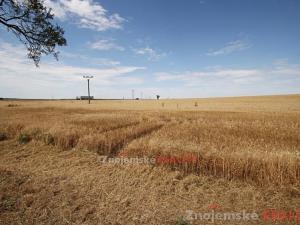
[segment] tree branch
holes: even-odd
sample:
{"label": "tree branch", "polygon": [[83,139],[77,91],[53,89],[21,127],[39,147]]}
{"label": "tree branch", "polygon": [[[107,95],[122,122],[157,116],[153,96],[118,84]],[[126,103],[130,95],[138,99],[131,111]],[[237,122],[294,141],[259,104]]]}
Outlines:
{"label": "tree branch", "polygon": [[53,14],[51,14],[51,10],[49,10],[42,5],[42,0],[29,0],[18,2],[13,1],[15,0],[0,0],[0,25],[3,25],[8,28],[8,31],[12,31],[16,36],[26,47],[28,51],[28,57],[32,59],[35,63],[37,67],[42,54],[48,55],[49,54],[53,54],[56,58],[58,53],[54,50],[56,46],[61,46],[66,45],[66,41],[63,36],[64,32],[63,29],[58,26],[51,23],[53,19]]}

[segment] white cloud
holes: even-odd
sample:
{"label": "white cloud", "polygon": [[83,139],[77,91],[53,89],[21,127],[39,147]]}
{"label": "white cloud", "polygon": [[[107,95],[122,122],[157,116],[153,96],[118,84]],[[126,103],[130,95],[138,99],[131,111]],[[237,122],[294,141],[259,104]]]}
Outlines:
{"label": "white cloud", "polygon": [[75,18],[75,23],[79,25],[79,27],[86,28],[99,31],[104,31],[110,29],[118,29],[122,28],[122,23],[126,20],[116,13],[114,14],[108,15],[107,10],[102,7],[99,3],[92,0],[45,0],[45,4],[48,8],[52,8],[54,14],[58,18],[63,20],[68,18],[74,20]]}
{"label": "white cloud", "polygon": [[279,59],[275,61],[274,64],[275,69],[274,69],[273,73],[277,75],[292,76],[300,76],[300,65],[298,64],[290,64],[287,59]]}
{"label": "white cloud", "polygon": [[242,40],[237,40],[228,43],[223,47],[219,49],[215,50],[212,50],[207,53],[208,56],[213,56],[224,55],[232,53],[238,51],[246,50],[246,49],[250,48],[250,45],[246,42]]}
{"label": "white cloud", "polygon": [[161,72],[157,72],[159,73],[155,73],[156,80],[159,81],[177,80],[184,80],[186,77],[186,73],[181,74],[175,73]]}
{"label": "white cloud", "polygon": [[89,56],[82,54],[71,53],[66,51],[60,51],[59,57],[64,57],[72,59],[79,59],[83,61],[84,61],[85,64],[89,64],[101,66],[116,66],[122,64],[118,61],[106,58],[89,57]]}
{"label": "white cloud", "polygon": [[115,66],[120,65],[120,62],[118,61],[105,58],[94,58],[93,60],[92,58],[92,63],[95,64],[99,64],[105,66]]}
{"label": "white cloud", "polygon": [[209,69],[211,70],[195,71],[173,72],[172,73],[166,72],[159,72],[154,74],[156,81],[179,81],[183,83],[188,86],[196,86],[200,84],[203,85],[203,83],[224,82],[232,82],[240,84],[248,84],[255,83],[263,81],[266,83],[280,80],[283,81],[287,79],[295,79],[300,76],[300,64],[290,64],[286,61],[282,62],[275,61],[269,68],[247,69],[243,69],[219,68],[220,67],[213,68]]}
{"label": "white cloud", "polygon": [[51,8],[52,12],[53,13],[54,13],[56,18],[63,19],[66,17],[67,11],[65,7],[63,7],[62,3],[60,1],[46,0],[45,1],[44,3],[46,7]]}
{"label": "white cloud", "polygon": [[[19,91],[23,90],[27,95],[31,95],[34,89],[38,89],[41,95],[47,92],[54,91],[61,86],[64,94],[71,92],[76,93],[77,87],[71,90],[67,88],[82,83],[82,76],[87,74],[95,77],[92,84],[102,86],[121,85],[131,85],[143,83],[143,79],[140,77],[130,75],[130,73],[145,69],[144,67],[132,66],[124,66],[112,65],[106,68],[94,68],[68,65],[59,61],[41,63],[40,67],[36,68],[31,60],[26,57],[26,50],[22,45],[15,46],[5,42],[0,42],[0,74],[1,82],[0,86],[2,91],[2,95],[6,93],[4,89],[12,91]],[[119,64],[114,62],[111,64]],[[17,96],[21,98],[25,96]]]}
{"label": "white cloud", "polygon": [[261,71],[256,70],[236,69],[218,69],[220,70],[204,71],[186,71],[182,73],[177,72],[173,73],[162,72],[156,73],[155,74],[156,79],[157,81],[176,80],[186,81],[186,82],[190,81],[194,81],[198,79],[207,78],[214,78],[221,79],[223,78],[236,79],[254,76],[259,76],[261,75]]}
{"label": "white cloud", "polygon": [[148,59],[149,60],[158,60],[166,56],[166,53],[160,52],[149,47],[145,47],[143,48],[133,49],[133,52],[136,54],[141,55],[145,55]]}
{"label": "white cloud", "polygon": [[92,43],[88,43],[89,47],[93,49],[100,50],[109,50],[113,49],[115,50],[124,51],[124,47],[118,45],[113,41],[115,40],[101,39],[103,40],[99,40]]}
{"label": "white cloud", "polygon": [[169,72],[160,72],[154,74],[156,81],[161,83],[157,87],[163,87],[159,92],[163,98],[168,96],[181,98],[186,97],[213,97],[222,96],[261,95],[284,94],[300,93],[300,64],[290,64],[286,62],[281,63],[276,62],[267,67],[251,69],[239,69],[214,67],[199,71]]}

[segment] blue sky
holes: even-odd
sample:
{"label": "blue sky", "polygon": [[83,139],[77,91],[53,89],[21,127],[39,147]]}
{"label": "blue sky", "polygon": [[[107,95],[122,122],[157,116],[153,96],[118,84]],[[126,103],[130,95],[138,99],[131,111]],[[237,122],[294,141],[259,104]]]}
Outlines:
{"label": "blue sky", "polygon": [[0,45],[0,96],[7,97],[40,98],[73,98],[80,95],[86,95],[86,82],[81,75],[94,75],[91,85],[91,94],[98,98],[131,98],[131,89],[135,89],[135,97],[154,97],[159,94],[164,98],[205,97],[278,94],[300,93],[300,0],[267,0],[263,1],[249,0],[150,0],[46,0],[45,4],[53,9],[57,23],[65,29],[68,47],[59,48],[60,54],[58,63],[52,57],[43,57],[38,69],[27,57],[23,47],[12,34],[1,28]]}

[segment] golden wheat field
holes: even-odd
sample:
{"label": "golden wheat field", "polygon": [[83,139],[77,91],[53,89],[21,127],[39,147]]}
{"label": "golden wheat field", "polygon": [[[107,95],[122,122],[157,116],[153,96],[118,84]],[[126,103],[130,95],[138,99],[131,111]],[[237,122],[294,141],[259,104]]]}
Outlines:
{"label": "golden wheat field", "polygon": [[[84,101],[69,100],[37,101],[24,100],[20,101],[0,101],[0,224],[171,224],[296,224],[300,224],[300,95],[197,99],[137,100],[95,100],[89,105]],[[204,213],[213,211],[214,213],[239,212],[244,211],[257,213],[259,218],[255,220],[222,219],[213,221],[199,217]],[[140,159],[156,159],[156,163],[128,163],[131,158]],[[273,216],[267,212],[273,209]],[[191,210],[194,216],[187,215]]]}

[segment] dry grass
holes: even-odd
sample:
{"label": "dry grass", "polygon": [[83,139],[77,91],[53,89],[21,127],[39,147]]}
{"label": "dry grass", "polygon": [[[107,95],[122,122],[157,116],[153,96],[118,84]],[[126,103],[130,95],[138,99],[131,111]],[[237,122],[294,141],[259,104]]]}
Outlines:
{"label": "dry grass", "polygon": [[[255,181],[260,184],[278,183],[276,184],[299,183],[300,177],[300,118],[298,114],[270,114],[250,113],[226,113],[222,112],[198,113],[194,113],[186,112],[176,116],[171,114],[167,117],[173,119],[160,130],[152,135],[136,140],[128,145],[124,150],[130,155],[146,155],[151,156],[159,154],[170,155],[180,155],[186,152],[197,154],[199,162],[195,165],[190,165],[194,171],[198,173],[207,174],[224,177],[228,179],[236,178]],[[185,165],[185,169],[192,170]]]}
{"label": "dry grass", "polygon": [[[31,174],[38,183],[49,182],[46,178],[53,179],[58,176],[74,176],[73,185],[80,184],[81,194],[86,193],[95,201],[94,207],[107,191],[121,179],[129,186],[131,181],[125,182],[125,177],[141,182],[147,174],[153,176],[153,182],[158,182],[162,175],[167,176],[174,174],[167,169],[179,170],[181,179],[194,186],[197,179],[205,185],[212,185],[209,189],[214,192],[219,189],[224,192],[236,190],[243,193],[242,188],[253,188],[251,198],[241,194],[240,198],[232,200],[232,204],[214,195],[215,200],[229,208],[239,201],[249,201],[248,209],[259,203],[263,205],[264,198],[268,198],[262,190],[270,187],[279,197],[270,203],[287,207],[290,201],[294,207],[300,206],[300,94],[289,96],[257,97],[152,101],[98,101],[88,105],[80,101],[34,101],[0,102],[0,139],[2,144],[0,169],[8,181],[1,186],[7,188],[19,179],[20,174],[19,167]],[[98,155],[116,156],[121,153],[134,157],[181,156],[187,154],[192,154],[197,157],[197,162],[189,163],[167,163],[166,168],[156,167],[152,173],[153,166],[137,166],[101,165],[94,161]],[[94,214],[99,211],[92,208],[79,219],[74,217],[74,212],[61,212],[52,206],[44,212],[50,217],[58,219],[46,222],[59,224],[78,223],[98,224],[98,218],[105,218],[105,224],[118,224],[118,219],[109,218],[114,215]],[[8,212],[18,210],[17,196],[27,203],[31,206],[31,200],[24,197],[24,190],[20,189],[8,196],[2,193],[0,211]],[[165,215],[159,215],[158,220],[147,218],[139,221],[155,225],[159,221],[174,225],[179,212],[172,207]],[[169,198],[169,194],[165,193],[165,204],[157,199],[164,195],[158,187],[151,183],[151,178],[148,182],[153,188],[153,199],[168,207],[171,201],[176,206],[182,193],[173,202]],[[59,186],[63,195],[69,190],[61,177]],[[104,173],[100,178],[112,184],[101,184],[97,174],[98,169]],[[181,212],[189,207],[188,200],[180,208]],[[139,197],[132,194],[129,187],[127,194],[136,200]],[[188,199],[189,188],[182,192]],[[85,186],[85,179],[95,188]],[[166,178],[166,182],[172,183],[174,178]],[[190,207],[196,209],[197,202],[193,202]],[[118,192],[107,194],[116,198]],[[36,150],[23,151],[28,146]],[[31,210],[25,218],[35,213]],[[30,219],[23,224],[33,224]],[[260,201],[252,195],[260,195]],[[111,208],[106,205],[102,205],[102,209]],[[34,198],[39,198],[44,195],[41,193]],[[140,189],[147,188],[140,183]],[[40,206],[40,203],[35,206],[37,211]],[[11,104],[19,107],[6,107]],[[110,176],[117,180],[111,182]],[[95,185],[102,186],[101,191]],[[106,201],[114,205],[111,199]],[[101,196],[95,192],[102,191]],[[85,198],[83,205],[89,200]],[[58,199],[58,203],[66,201]],[[125,207],[129,204],[124,200]],[[191,176],[193,181],[187,181]],[[68,201],[73,201],[69,195]],[[68,159],[64,163],[64,156]],[[34,216],[41,219],[41,215]],[[129,173],[124,174],[123,169]],[[62,160],[57,156],[62,155]],[[196,185],[193,190],[198,190]],[[50,197],[46,194],[43,198]],[[118,184],[124,188],[124,184]],[[164,107],[160,106],[163,101]],[[168,220],[167,216],[173,219]],[[133,214],[138,212],[133,210]]]}
{"label": "dry grass", "polygon": [[[238,112],[202,111],[203,105],[199,104],[199,111],[174,111],[170,110],[156,111],[98,110],[98,101],[92,109],[76,108],[61,108],[60,103],[54,107],[41,107],[39,102],[32,108],[27,107],[33,102],[19,102],[24,107],[13,108],[1,107],[1,117],[6,119],[1,121],[1,133],[6,137],[17,137],[20,143],[26,143],[32,139],[42,141],[46,144],[52,144],[63,149],[78,148],[90,150],[102,155],[115,155],[120,151],[133,156],[142,156],[155,157],[159,155],[175,155],[179,156],[185,153],[192,153],[198,156],[198,164],[178,165],[188,172],[193,172],[232,179],[239,179],[255,182],[262,185],[271,183],[282,184],[299,184],[300,176],[300,118],[299,113],[291,110],[289,104],[299,96],[287,96],[278,98],[275,104],[274,97],[252,98],[253,111],[245,112]],[[272,107],[265,111],[256,110],[260,103],[269,98],[274,105],[281,102],[281,111],[269,111]],[[230,99],[232,104],[236,104],[237,98],[217,100],[226,105]],[[248,97],[240,99],[241,108],[248,101],[252,99]],[[131,104],[150,104],[146,101],[132,101]],[[115,101],[102,101],[107,105],[114,107]],[[292,108],[297,109],[299,104],[294,104]],[[56,104],[59,102],[49,102],[48,105]],[[74,101],[73,105],[78,106],[78,102]],[[211,105],[214,100],[210,100]]]}

